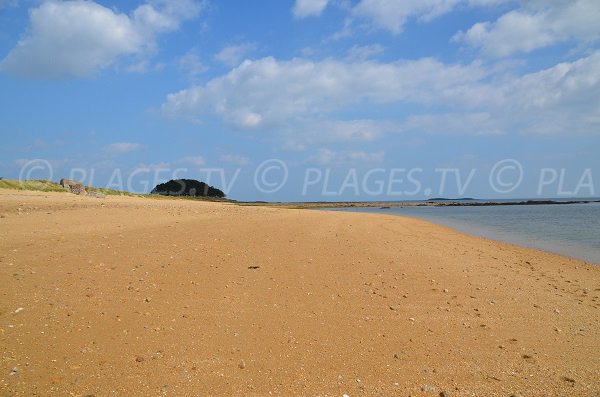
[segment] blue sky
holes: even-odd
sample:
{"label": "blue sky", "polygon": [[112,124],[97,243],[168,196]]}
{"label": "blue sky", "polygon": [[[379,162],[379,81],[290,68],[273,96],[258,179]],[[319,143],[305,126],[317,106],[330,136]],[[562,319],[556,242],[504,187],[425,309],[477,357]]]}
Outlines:
{"label": "blue sky", "polygon": [[225,190],[230,197],[243,200],[398,200],[464,196],[492,198],[598,196],[600,189],[600,5],[597,0],[550,1],[472,0],[342,0],[200,1],[186,0],[114,1],[52,1],[0,0],[0,176],[39,178],[74,176],[89,184],[143,192],[172,177],[198,178]]}

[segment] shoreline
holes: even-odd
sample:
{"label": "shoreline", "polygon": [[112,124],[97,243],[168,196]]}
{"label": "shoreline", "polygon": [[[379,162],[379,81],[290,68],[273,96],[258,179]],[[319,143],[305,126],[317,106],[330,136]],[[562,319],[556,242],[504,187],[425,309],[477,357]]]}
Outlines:
{"label": "shoreline", "polygon": [[[514,237],[504,236],[511,234],[511,232],[482,224],[474,224],[467,221],[462,221],[450,220],[446,218],[438,219],[423,217],[414,214],[392,213],[387,213],[392,216],[405,217],[430,223],[438,226],[448,228],[451,232],[461,233],[469,236],[508,244],[512,246],[531,249],[568,258],[582,261],[591,265],[600,266],[600,259],[593,259],[599,255],[588,254],[580,255],[569,252],[576,248],[565,241],[551,241],[547,240],[525,241]],[[337,210],[341,211],[356,210],[351,213],[378,214],[384,214],[379,212],[362,211],[358,208],[337,207],[335,208],[310,208],[314,210],[333,211]],[[589,248],[581,246],[580,250],[589,250]],[[560,248],[551,247],[554,243]],[[379,208],[377,207],[360,207],[363,208]]]}
{"label": "shoreline", "polygon": [[481,395],[497,396],[555,394],[586,396],[600,392],[600,359],[595,353],[600,334],[600,268],[583,261],[478,237],[418,219],[381,214],[364,215],[346,212],[308,211],[183,200],[157,200],[135,197],[88,198],[57,193],[26,194],[0,191],[0,232],[4,237],[0,244],[0,346],[5,353],[0,362],[0,389],[11,395],[104,395],[116,392],[125,395],[259,395],[414,395],[435,396],[444,391],[452,396]]}
{"label": "shoreline", "polygon": [[455,233],[459,233],[476,238],[480,238],[486,240],[506,244],[513,247],[529,249],[534,251],[538,251],[550,255],[554,255],[568,259],[580,261],[593,266],[600,266],[600,262],[596,262],[585,258],[567,254],[562,252],[556,251],[538,246],[510,241],[499,237],[488,236],[486,232],[472,232],[468,230],[464,230],[459,227],[436,222],[432,220],[420,218],[409,215],[397,215],[400,216],[404,216],[434,224],[441,227],[445,227]]}

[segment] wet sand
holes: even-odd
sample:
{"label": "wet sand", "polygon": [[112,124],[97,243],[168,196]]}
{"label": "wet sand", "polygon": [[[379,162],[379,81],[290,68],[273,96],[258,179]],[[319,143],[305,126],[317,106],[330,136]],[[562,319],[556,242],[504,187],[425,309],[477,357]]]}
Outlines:
{"label": "wet sand", "polygon": [[450,396],[600,396],[600,267],[577,260],[467,235],[425,221],[386,215],[315,211],[180,200],[127,197],[90,198],[61,193],[43,193],[0,190],[0,391],[2,396],[255,396],[284,395],[323,396],[362,395],[437,396],[444,391]]}

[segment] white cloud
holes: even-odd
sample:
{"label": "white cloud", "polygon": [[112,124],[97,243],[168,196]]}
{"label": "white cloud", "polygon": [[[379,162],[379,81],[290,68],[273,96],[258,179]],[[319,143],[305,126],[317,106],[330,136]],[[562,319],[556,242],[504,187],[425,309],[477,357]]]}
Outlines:
{"label": "white cloud", "polygon": [[[225,75],[215,78],[202,86],[196,86],[168,95],[163,107],[165,114],[193,119],[215,115],[240,129],[256,129],[279,132],[290,148],[304,149],[309,144],[343,141],[365,142],[386,133],[397,131],[411,131],[474,134],[525,133],[567,134],[600,134],[600,54],[598,50],[587,57],[519,77],[494,68],[488,69],[477,63],[468,65],[445,64],[431,58],[387,63],[375,61],[347,62],[331,59],[316,62],[303,59],[280,61],[270,57],[254,61],[246,61]],[[425,115],[404,119],[400,118],[387,121],[362,120],[336,121],[339,112],[358,106],[365,111],[378,108],[383,104],[393,104],[401,111],[408,104],[424,111]]]}
{"label": "white cloud", "polygon": [[197,16],[202,6],[192,0],[152,1],[135,8],[131,16],[118,12],[91,1],[76,0],[63,2],[53,1],[45,2],[29,11],[29,29],[17,45],[0,63],[0,71],[28,78],[50,78],[87,77],[113,64],[121,57],[134,56],[145,56],[154,50],[156,35],[178,29],[181,22]]}
{"label": "white cloud", "polygon": [[214,59],[230,67],[237,66],[247,54],[256,50],[257,48],[256,44],[252,43],[242,43],[242,44],[226,46],[218,53],[214,57]]}
{"label": "white cloud", "polygon": [[[401,129],[431,133],[496,134],[511,133],[557,135],[600,134],[600,50],[590,55],[572,62],[561,63],[546,69],[519,77],[505,78],[478,85],[474,85],[466,89],[467,95],[479,99],[478,105],[474,106],[467,101],[461,103],[464,112],[420,115],[409,117],[402,125]],[[482,110],[477,112],[469,112],[474,108]]]}
{"label": "white cloud", "polygon": [[138,143],[122,142],[117,142],[109,145],[105,148],[105,153],[108,155],[119,155],[129,153],[137,150],[142,146]]}
{"label": "white cloud", "polygon": [[587,43],[597,41],[600,37],[600,1],[594,0],[576,0],[572,1],[536,2],[524,2],[522,7],[504,14],[494,22],[481,22],[474,25],[466,32],[460,32],[453,37],[455,41],[462,42],[482,50],[484,54],[496,57],[504,57],[519,53],[527,53],[537,49],[572,40]]}
{"label": "white cloud", "polygon": [[[518,0],[360,0],[352,7],[349,2],[337,3],[341,9],[346,9],[350,11],[341,30],[331,35],[328,39],[333,41],[352,36],[357,28],[378,29],[386,30],[396,35],[401,33],[409,20],[415,20],[419,22],[429,22],[452,11],[459,6],[468,7],[495,7],[505,4],[518,3]],[[362,21],[360,26],[356,21]]]}
{"label": "white cloud", "polygon": [[385,155],[383,151],[372,152],[358,151],[335,151],[325,148],[320,148],[309,160],[323,166],[346,165],[353,165],[358,166],[367,164],[369,165],[383,163]]}
{"label": "white cloud", "polygon": [[401,33],[405,24],[409,18],[414,17],[420,20],[428,21],[448,12],[454,8],[461,0],[405,0],[401,1],[395,0],[361,0],[352,10],[353,15],[357,17],[366,19],[372,23],[375,27],[388,30],[395,34]]}
{"label": "white cloud", "polygon": [[350,60],[364,60],[369,59],[384,52],[386,48],[379,44],[374,44],[372,45],[367,45],[363,46],[355,45],[347,51],[347,58]]}
{"label": "white cloud", "polygon": [[508,114],[507,119],[521,121],[524,132],[543,134],[600,134],[600,67],[600,51],[596,51],[590,55],[572,62],[561,63],[550,68],[526,75],[497,88],[501,93],[502,102],[500,108],[505,110]]}
{"label": "white cloud", "polygon": [[204,6],[203,3],[192,0],[150,0],[149,2],[138,7],[134,10],[132,19],[135,23],[137,28],[148,36],[151,37],[159,33],[178,30],[182,22],[196,18]]}
{"label": "white cloud", "polygon": [[323,11],[326,7],[330,0],[296,0],[292,12],[296,18],[303,18],[311,16],[319,16]]}
{"label": "white cloud", "polygon": [[203,86],[195,86],[169,95],[162,108],[166,114],[193,119],[209,114],[217,114],[227,122],[241,128],[253,129],[287,125],[291,121],[297,121],[326,114],[349,105],[363,102],[386,103],[401,101],[416,103],[429,103],[447,99],[464,99],[465,92],[461,88],[484,77],[485,73],[478,65],[445,65],[438,61],[428,58],[411,61],[400,61],[392,63],[369,61],[346,63],[332,59],[316,62],[300,59],[281,61],[269,57],[254,61],[245,61],[226,75],[213,79]]}

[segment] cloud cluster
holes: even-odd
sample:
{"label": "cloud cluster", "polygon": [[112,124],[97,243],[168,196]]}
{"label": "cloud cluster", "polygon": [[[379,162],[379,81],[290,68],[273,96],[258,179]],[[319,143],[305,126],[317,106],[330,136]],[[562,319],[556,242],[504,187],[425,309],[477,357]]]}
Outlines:
{"label": "cloud cluster", "polygon": [[317,62],[299,58],[281,62],[270,56],[254,61],[246,61],[225,75],[211,80],[203,86],[195,86],[169,95],[162,109],[167,113],[191,118],[213,113],[235,126],[246,129],[272,127],[280,127],[290,122],[327,114],[353,104],[364,102],[371,103],[387,103],[401,101],[417,103],[432,103],[442,98],[452,100],[464,97],[463,86],[472,84],[486,76],[484,70],[477,65],[445,65],[431,58],[390,63],[370,61],[347,62],[331,59]]}
{"label": "cloud cluster", "polygon": [[[282,62],[271,57],[245,62],[225,75],[213,79],[201,86],[196,86],[168,95],[162,111],[172,116],[199,118],[215,115],[240,129],[278,129],[296,132],[301,127],[304,131],[304,139],[310,141],[343,140],[367,140],[389,130],[410,130],[419,128],[430,131],[440,122],[452,133],[495,134],[512,131],[543,133],[556,133],[562,131],[584,134],[600,132],[600,50],[575,61],[562,63],[547,69],[521,76],[496,75],[493,70],[478,64],[445,64],[434,59],[401,60],[389,63],[370,61],[347,62],[331,59],[316,62],[300,58]],[[420,106],[424,109],[435,108],[437,115],[424,114],[396,121],[397,125],[379,121],[328,121],[338,113],[358,104],[363,110],[374,109],[383,104],[391,104],[400,108],[406,104]]]}
{"label": "cloud cluster", "polygon": [[529,74],[509,82],[498,88],[501,109],[507,112],[507,117],[521,118],[524,126],[523,132],[543,134],[600,134],[600,67],[600,51],[596,51],[589,55],[572,62],[564,62],[543,70]]}
{"label": "cloud cluster", "polygon": [[[491,6],[515,1],[512,0],[389,0],[361,0],[349,7],[347,2],[339,2],[346,8],[350,10],[351,17],[367,21],[375,28],[384,29],[396,34],[402,32],[405,24],[411,17],[423,21],[429,21],[449,12],[459,5],[476,6]],[[336,3],[330,0],[296,0],[292,12],[296,18],[303,18],[320,15],[328,5]]]}
{"label": "cloud cluster", "polygon": [[156,37],[160,34],[177,30],[183,21],[197,17],[203,5],[192,0],[154,0],[137,7],[129,16],[91,1],[76,0],[67,2],[48,1],[30,10],[28,31],[13,50],[0,63],[0,71],[27,78],[56,79],[71,77],[87,77],[102,69],[114,64],[119,58],[129,56],[143,56],[154,51]]}
{"label": "cloud cluster", "polygon": [[[341,31],[335,34],[334,38],[347,37],[353,30],[354,21],[362,21],[371,29],[381,29],[396,34],[402,33],[408,20],[427,22],[461,7],[490,7],[502,5],[510,5],[512,9],[499,17],[496,21],[484,21],[476,23],[466,31],[460,31],[453,37],[453,41],[465,44],[482,51],[485,56],[504,57],[519,53],[527,53],[540,48],[570,41],[587,44],[598,41],[600,37],[600,2],[595,0],[550,1],[510,0],[361,0],[349,7],[348,16]],[[320,15],[329,2],[324,0],[297,0],[294,9],[294,14],[299,17]]]}
{"label": "cloud cluster", "polygon": [[448,12],[454,8],[461,0],[406,0],[402,1],[390,0],[362,0],[351,10],[354,16],[368,20],[376,27],[388,30],[395,34],[401,33],[405,24],[409,18],[413,17],[421,20],[428,21]]}
{"label": "cloud cluster", "polygon": [[[361,21],[370,29],[378,29],[385,30],[394,34],[400,34],[409,20],[415,20],[421,22],[429,22],[460,7],[485,7],[496,6],[506,3],[516,3],[516,0],[404,0],[400,1],[394,0],[360,0],[349,6],[344,2],[344,9],[350,10],[341,31],[333,35],[332,39],[346,37],[352,34],[354,21]],[[296,17],[319,16],[328,4],[336,3],[329,1],[308,0],[304,1],[297,0],[293,11]]]}
{"label": "cloud cluster", "polygon": [[573,0],[575,1],[533,2],[524,2],[522,7],[504,14],[494,22],[479,22],[466,31],[457,33],[454,37],[455,41],[461,42],[482,50],[484,54],[495,57],[504,57],[519,53],[525,53],[559,43],[570,41],[589,43],[597,41],[600,37],[600,2],[596,0]]}

